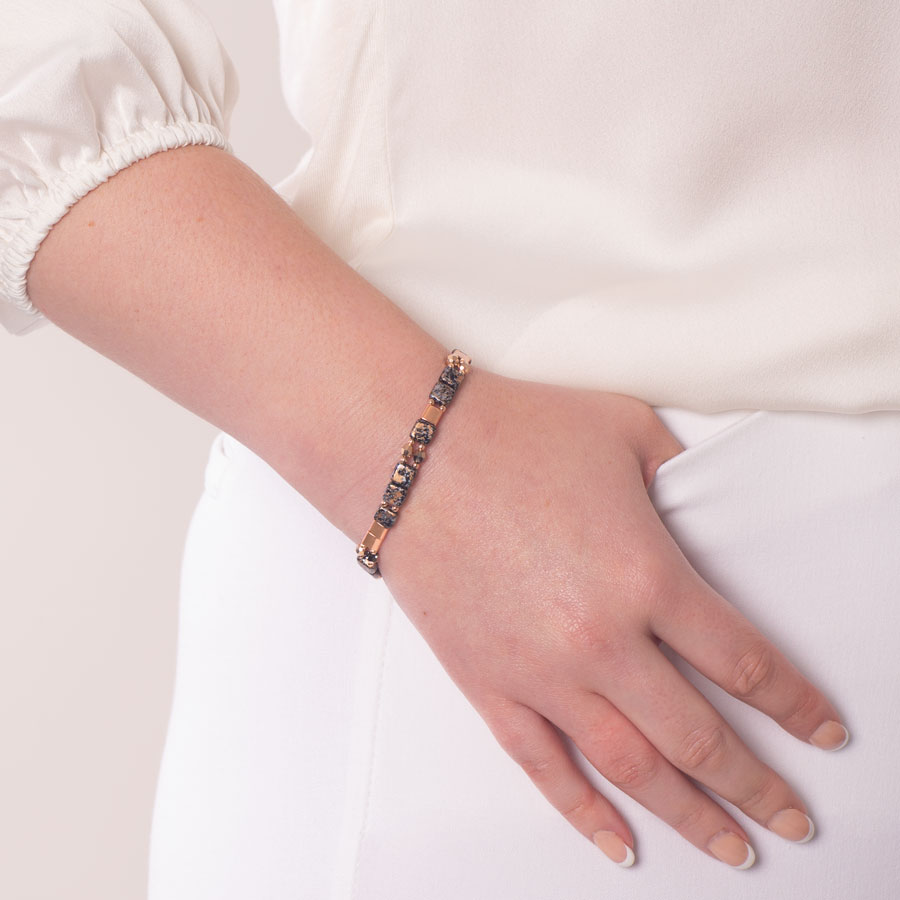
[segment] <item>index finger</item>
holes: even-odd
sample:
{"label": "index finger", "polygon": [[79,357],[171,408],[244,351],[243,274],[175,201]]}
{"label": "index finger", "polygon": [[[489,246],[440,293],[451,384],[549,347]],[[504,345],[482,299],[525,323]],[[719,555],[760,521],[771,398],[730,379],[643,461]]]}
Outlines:
{"label": "index finger", "polygon": [[702,674],[736,698],[762,711],[792,735],[824,750],[838,750],[847,744],[849,735],[833,705],[786,657],[780,650],[728,602],[697,576],[697,584],[686,589],[682,596],[673,596],[655,616],[651,625],[653,632]]}

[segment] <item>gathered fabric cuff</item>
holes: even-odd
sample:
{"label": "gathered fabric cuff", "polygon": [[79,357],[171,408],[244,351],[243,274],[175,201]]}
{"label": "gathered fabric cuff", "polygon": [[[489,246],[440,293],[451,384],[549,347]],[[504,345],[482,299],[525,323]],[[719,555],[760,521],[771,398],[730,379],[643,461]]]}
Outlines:
{"label": "gathered fabric cuff", "polygon": [[55,223],[59,221],[70,207],[90,191],[130,164],[160,151],[195,144],[215,146],[233,153],[233,149],[219,127],[209,123],[185,120],[171,123],[163,123],[134,133],[105,149],[97,159],[49,184],[46,191],[32,208],[25,211],[22,220],[18,222],[9,242],[0,249],[0,295],[9,303],[7,329],[16,334],[26,334],[48,321],[33,304],[27,294],[26,280],[29,267],[41,243]]}

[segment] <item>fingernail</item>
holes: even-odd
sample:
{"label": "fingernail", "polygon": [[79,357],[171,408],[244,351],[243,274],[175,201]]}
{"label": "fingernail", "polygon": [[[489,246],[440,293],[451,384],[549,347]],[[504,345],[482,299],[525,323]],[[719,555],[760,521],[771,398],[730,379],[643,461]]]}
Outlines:
{"label": "fingernail", "polygon": [[810,743],[822,749],[831,751],[838,750],[844,747],[849,742],[849,734],[846,728],[836,721],[826,721],[818,727],[809,739]]}
{"label": "fingernail", "polygon": [[720,860],[733,867],[742,870],[750,868],[756,860],[756,854],[752,847],[744,840],[732,832],[722,831],[710,840],[707,846],[711,853]]}
{"label": "fingernail", "polygon": [[810,840],[815,834],[815,826],[811,819],[799,810],[788,808],[778,812],[768,821],[767,826],[771,831],[788,840],[798,843],[804,843]]}
{"label": "fingernail", "polygon": [[634,851],[614,832],[606,830],[600,830],[593,835],[593,843],[610,859],[621,867],[631,867],[635,861]]}

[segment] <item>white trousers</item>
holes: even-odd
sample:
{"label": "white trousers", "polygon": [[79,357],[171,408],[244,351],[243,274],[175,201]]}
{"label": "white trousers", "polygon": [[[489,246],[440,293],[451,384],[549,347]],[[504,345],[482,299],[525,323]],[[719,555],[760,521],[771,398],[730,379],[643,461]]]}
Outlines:
{"label": "white trousers", "polygon": [[358,569],[352,544],[259,458],[226,434],[215,439],[206,472],[206,487],[190,527],[184,559],[175,693],[155,802],[150,863],[150,900],[554,900],[691,898],[695,900],[895,898],[900,895],[900,653],[900,412],[851,415],[755,411],[704,416],[677,410],[658,410],[688,450],[663,465],[650,491],[654,506],[696,570],[778,644],[834,702],[853,736],[845,750],[828,754],[790,736],[762,714],[734,700],[680,662],[679,667],[717,706],[757,755],[786,777],[808,804],[819,833],[808,845],[791,845],[734,811],[757,847],[758,865],[741,873],[707,857],[594,772],[592,777],[634,829],[639,862],[633,869],[619,869],[553,810],[494,739],[390,596],[387,586]]}

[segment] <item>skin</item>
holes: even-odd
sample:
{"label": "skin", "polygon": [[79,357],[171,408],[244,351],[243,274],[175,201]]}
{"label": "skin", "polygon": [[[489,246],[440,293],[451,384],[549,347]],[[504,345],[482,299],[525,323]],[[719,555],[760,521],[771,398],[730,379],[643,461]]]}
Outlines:
{"label": "skin", "polygon": [[[394,597],[507,752],[578,831],[589,838],[599,830],[613,831],[633,848],[633,835],[617,810],[591,786],[567,753],[560,733],[568,735],[603,775],[702,850],[723,829],[748,839],[743,828],[694,783],[702,783],[764,826],[781,809],[806,807],[780,776],[754,756],[725,721],[667,660],[658,647],[663,640],[711,680],[771,716],[801,741],[838,713],[758,631],[694,572],[658,518],[646,490],[660,464],[683,449],[646,404],[635,397],[507,379],[479,367],[477,361],[428,447],[428,458],[381,553],[381,571]],[[196,146],[160,152],[123,170],[74,205],[42,243],[27,277],[31,300],[57,325],[258,453],[348,537],[348,566],[409,430],[450,347],[444,347],[325,246],[254,172],[222,149]],[[433,553],[436,535],[449,552]]]}

